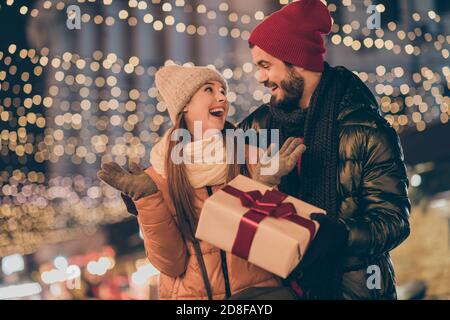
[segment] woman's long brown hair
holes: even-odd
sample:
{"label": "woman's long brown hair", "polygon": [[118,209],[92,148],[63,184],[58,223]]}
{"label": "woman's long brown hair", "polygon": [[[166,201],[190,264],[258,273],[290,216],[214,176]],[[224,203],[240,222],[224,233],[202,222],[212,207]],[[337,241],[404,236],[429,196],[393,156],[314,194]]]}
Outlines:
{"label": "woman's long brown hair", "polygon": [[[198,221],[198,216],[197,211],[201,208],[196,208],[195,203],[195,194],[194,189],[188,178],[185,163],[177,164],[172,163],[170,155],[173,149],[180,141],[173,141],[170,139],[165,160],[165,164],[167,175],[167,180],[169,188],[169,194],[175,208],[178,226],[185,239],[191,242],[195,237],[195,233]],[[226,182],[231,180],[239,174],[249,174],[245,164],[238,164],[237,159],[237,144],[235,140],[234,149],[235,162],[228,164],[227,177]],[[187,129],[186,123],[182,114],[180,114],[174,127],[170,129],[169,138],[175,129]],[[230,122],[226,122],[222,132],[224,138],[225,129],[234,129],[235,127]],[[226,149],[226,139],[224,139],[224,145]]]}

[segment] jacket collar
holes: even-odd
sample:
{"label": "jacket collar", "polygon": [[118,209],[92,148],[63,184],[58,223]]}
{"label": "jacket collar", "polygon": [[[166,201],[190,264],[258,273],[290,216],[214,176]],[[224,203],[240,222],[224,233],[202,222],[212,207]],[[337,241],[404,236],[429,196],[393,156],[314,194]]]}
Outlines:
{"label": "jacket collar", "polygon": [[340,110],[338,117],[338,121],[342,120],[348,115],[361,109],[367,109],[377,113],[381,114],[378,104],[374,96],[367,86],[363,83],[359,77],[346,68],[341,66],[335,67],[334,68],[339,74],[348,73],[352,73],[351,79],[349,83],[341,101],[341,105]]}

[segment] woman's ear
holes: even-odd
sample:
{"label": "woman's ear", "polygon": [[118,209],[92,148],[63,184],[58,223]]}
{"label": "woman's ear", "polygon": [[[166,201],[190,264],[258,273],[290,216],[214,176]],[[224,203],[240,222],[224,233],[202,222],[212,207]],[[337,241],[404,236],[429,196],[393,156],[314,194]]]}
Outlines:
{"label": "woman's ear", "polygon": [[182,112],[188,112],[188,108],[186,105],[182,110]]}

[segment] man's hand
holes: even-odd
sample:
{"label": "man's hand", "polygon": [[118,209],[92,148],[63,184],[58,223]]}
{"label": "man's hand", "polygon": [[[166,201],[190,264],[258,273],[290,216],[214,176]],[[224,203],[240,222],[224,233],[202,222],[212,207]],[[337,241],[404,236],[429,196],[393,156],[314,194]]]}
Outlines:
{"label": "man's hand", "polygon": [[339,219],[329,215],[325,215],[321,213],[311,213],[311,219],[319,222],[320,226],[315,238],[312,241],[308,249],[299,264],[288,277],[288,283],[294,279],[305,293],[305,298],[322,297],[333,299],[333,288],[336,277],[336,273],[339,269],[341,261],[345,258],[348,236],[348,231],[344,222]]}
{"label": "man's hand", "polygon": [[345,251],[348,238],[348,231],[346,225],[339,219],[332,216],[319,213],[312,213],[310,217],[313,220],[317,221],[320,225],[319,229],[316,236],[313,240],[304,258],[300,263],[301,266],[306,266],[315,262],[315,261],[342,255]]}
{"label": "man's hand", "polygon": [[[302,142],[301,138],[290,137],[285,142],[277,154],[272,156],[274,144],[272,145],[262,157],[256,166],[253,178],[255,180],[270,186],[279,185],[282,177],[290,173],[296,165],[301,154],[306,150],[306,146]],[[279,164],[278,171],[271,175],[262,174],[262,170],[266,167],[270,167],[270,161],[277,161],[276,157],[278,157]]]}
{"label": "man's hand", "polygon": [[136,201],[143,197],[156,193],[158,190],[153,180],[134,162],[130,162],[130,173],[124,170],[115,162],[103,163],[101,169],[97,173],[97,177],[109,185],[125,194]]}

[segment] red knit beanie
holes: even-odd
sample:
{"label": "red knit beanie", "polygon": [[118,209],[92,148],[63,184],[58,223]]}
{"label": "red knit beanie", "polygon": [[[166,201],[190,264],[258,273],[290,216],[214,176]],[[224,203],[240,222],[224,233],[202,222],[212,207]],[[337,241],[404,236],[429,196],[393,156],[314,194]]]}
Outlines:
{"label": "red knit beanie", "polygon": [[282,60],[311,71],[322,72],[324,67],[324,55],[326,51],[322,35],[330,33],[332,23],[330,14],[326,6],[319,0],[300,0],[287,5],[280,10],[275,12],[269,16],[257,26],[252,32],[248,41],[252,44],[257,46],[278,59]]}

